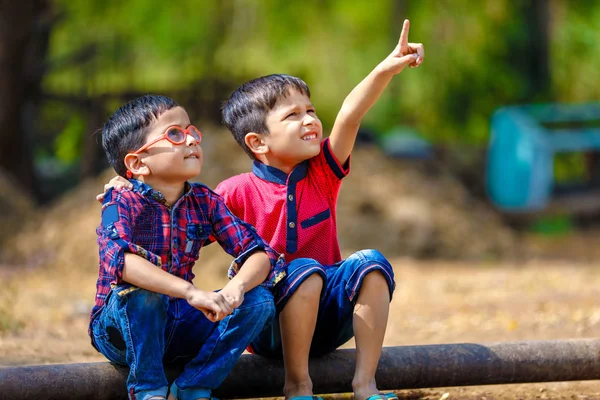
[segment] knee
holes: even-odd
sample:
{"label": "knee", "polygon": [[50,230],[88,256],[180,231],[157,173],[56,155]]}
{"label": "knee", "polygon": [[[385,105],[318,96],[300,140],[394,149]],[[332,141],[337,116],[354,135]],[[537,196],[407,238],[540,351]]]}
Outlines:
{"label": "knee", "polygon": [[354,257],[358,258],[364,262],[373,263],[389,266],[389,262],[381,252],[377,250],[373,249],[367,249],[365,250],[361,250],[353,254],[348,258]]}
{"label": "knee", "polygon": [[373,270],[365,275],[363,282],[363,289],[380,291],[387,290],[389,286],[388,281],[384,275],[380,270]]}
{"label": "knee", "polygon": [[391,298],[395,289],[395,277],[393,268],[387,259],[377,250],[370,249],[359,251],[350,256],[348,260],[352,259],[354,267],[356,272],[362,271],[366,272],[363,279],[360,290],[383,290],[387,289]]}
{"label": "knee", "polygon": [[166,311],[167,305],[167,298],[163,294],[142,289],[138,289],[130,292],[123,296],[127,304],[127,308],[130,309],[134,308],[138,313],[147,312],[155,313],[162,310]]}
{"label": "knee", "polygon": [[291,297],[296,301],[301,301],[303,302],[312,299],[319,299],[323,290],[324,282],[323,278],[317,273],[313,273],[300,284]]}
{"label": "knee", "polygon": [[247,312],[252,315],[252,318],[258,323],[264,323],[275,317],[275,306],[273,296],[270,291],[261,286],[258,286],[245,294],[243,305],[238,310]]}

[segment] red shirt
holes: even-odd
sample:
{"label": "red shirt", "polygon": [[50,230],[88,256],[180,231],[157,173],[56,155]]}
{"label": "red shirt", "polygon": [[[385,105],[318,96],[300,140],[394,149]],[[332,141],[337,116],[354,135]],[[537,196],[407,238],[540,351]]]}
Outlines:
{"label": "red shirt", "polygon": [[330,265],[342,260],[337,236],[336,219],[336,204],[342,179],[349,173],[349,160],[343,167],[332,153],[329,140],[322,141],[320,154],[297,165],[289,174],[255,160],[252,172],[238,175],[221,182],[214,191],[223,196],[228,207],[236,216],[255,227],[261,237],[265,239],[275,251],[284,254],[286,261],[307,257],[315,259],[323,265]]}

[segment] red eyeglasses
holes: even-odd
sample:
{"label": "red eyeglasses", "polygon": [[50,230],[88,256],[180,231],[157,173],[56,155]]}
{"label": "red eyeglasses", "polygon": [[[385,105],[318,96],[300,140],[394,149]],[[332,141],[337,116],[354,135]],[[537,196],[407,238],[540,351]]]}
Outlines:
{"label": "red eyeglasses", "polygon": [[188,135],[192,136],[196,140],[199,145],[202,139],[202,134],[199,129],[192,125],[191,125],[186,129],[179,126],[172,126],[167,129],[164,134],[160,136],[152,141],[144,145],[136,151],[129,154],[138,154],[145,150],[152,145],[164,139],[168,140],[170,142],[175,145],[179,145],[185,143]]}

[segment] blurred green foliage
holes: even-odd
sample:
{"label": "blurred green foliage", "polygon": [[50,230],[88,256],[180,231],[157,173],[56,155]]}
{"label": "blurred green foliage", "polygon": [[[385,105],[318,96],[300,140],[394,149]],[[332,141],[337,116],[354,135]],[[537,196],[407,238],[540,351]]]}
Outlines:
{"label": "blurred green foliage", "polygon": [[[464,143],[483,145],[487,139],[490,114],[498,107],[509,104],[549,101],[576,102],[600,99],[600,87],[592,78],[598,75],[600,32],[600,2],[593,0],[549,0],[548,61],[549,78],[547,88],[534,88],[529,49],[539,45],[531,34],[527,13],[535,0],[377,0],[312,0],[302,1],[276,0],[180,0],[174,3],[142,0],[54,0],[54,7],[61,17],[53,28],[48,58],[51,68],[44,81],[44,92],[59,96],[97,97],[122,93],[158,92],[167,94],[193,86],[196,82],[217,79],[230,82],[234,87],[251,78],[271,73],[285,73],[301,76],[311,87],[313,101],[327,130],[331,125],[345,96],[396,45],[404,17],[411,20],[409,41],[425,43],[426,59],[421,68],[405,71],[395,79],[363,123],[381,132],[399,124],[411,126],[435,143]],[[46,112],[43,124],[53,126],[62,120],[62,133],[56,136],[54,148],[61,160],[67,161],[76,159],[81,140],[76,133],[97,128],[86,126],[85,118],[68,117],[74,109],[54,107],[52,113]],[[222,100],[230,93],[220,93]]]}

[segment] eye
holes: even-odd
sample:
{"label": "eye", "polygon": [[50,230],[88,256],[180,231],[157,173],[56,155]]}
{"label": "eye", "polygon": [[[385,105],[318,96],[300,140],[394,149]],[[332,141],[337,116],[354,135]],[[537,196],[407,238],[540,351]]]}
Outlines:
{"label": "eye", "polygon": [[295,111],[292,112],[286,115],[284,119],[286,119],[297,115],[297,112]]}
{"label": "eye", "polygon": [[317,111],[313,108],[311,108],[307,110],[307,113],[310,113],[315,114],[316,112]]}
{"label": "eye", "polygon": [[173,128],[169,128],[167,132],[167,136],[168,140],[175,144],[183,143],[185,140],[185,133],[178,127],[171,127]]}

